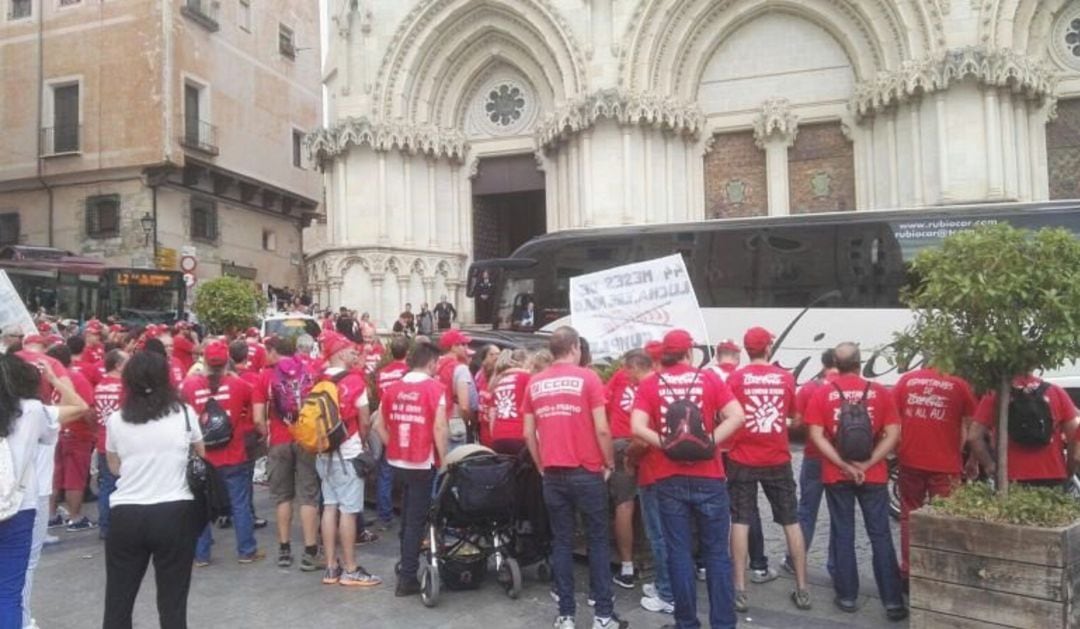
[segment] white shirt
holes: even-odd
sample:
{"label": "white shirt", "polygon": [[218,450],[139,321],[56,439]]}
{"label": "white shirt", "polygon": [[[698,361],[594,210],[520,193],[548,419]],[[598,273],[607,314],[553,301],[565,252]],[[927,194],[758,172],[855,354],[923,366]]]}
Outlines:
{"label": "white shirt", "polygon": [[161,418],[142,424],[135,424],[123,421],[120,410],[114,413],[107,420],[106,451],[117,454],[121,463],[116,489],[110,497],[110,506],[134,504],[144,505],[194,499],[185,479],[190,444],[201,441],[202,437],[196,413],[187,406],[189,433],[185,424],[185,413],[179,409]]}
{"label": "white shirt", "polygon": [[[6,438],[13,457],[14,474],[24,479],[24,496],[19,510],[37,509],[39,496],[49,496],[52,491],[52,482],[55,448],[59,432],[58,411],[56,407],[43,405],[40,400],[24,399],[20,401],[21,415],[13,420],[12,432]],[[26,466],[33,466],[32,471]]]}

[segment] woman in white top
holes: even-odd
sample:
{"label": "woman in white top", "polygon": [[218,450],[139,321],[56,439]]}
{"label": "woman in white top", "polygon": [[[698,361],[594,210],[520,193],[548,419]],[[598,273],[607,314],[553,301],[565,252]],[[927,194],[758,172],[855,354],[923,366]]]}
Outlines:
{"label": "woman in white top", "polygon": [[127,629],[132,627],[132,610],[144,575],[151,559],[154,563],[160,626],[164,629],[182,629],[186,627],[187,602],[196,540],[199,527],[194,499],[186,480],[188,451],[193,447],[201,456],[204,452],[197,416],[181,403],[177,391],[170,383],[168,366],[164,357],[154,352],[142,351],[131,356],[122,373],[124,395],[121,410],[108,417],[106,449],[110,470],[118,476],[116,489],[110,497],[110,525],[106,542],[106,596],[103,626],[107,629]]}
{"label": "woman in white top", "polygon": [[[23,593],[29,564],[34,521],[38,506],[38,481],[35,463],[40,449],[56,442],[60,423],[80,419],[88,408],[66,380],[61,381],[46,363],[35,366],[12,354],[0,355],[0,435],[5,441],[12,457],[13,471],[23,490],[22,501],[16,514],[0,523],[0,627],[23,627]],[[61,406],[44,406],[40,399],[42,376],[61,395]]]}

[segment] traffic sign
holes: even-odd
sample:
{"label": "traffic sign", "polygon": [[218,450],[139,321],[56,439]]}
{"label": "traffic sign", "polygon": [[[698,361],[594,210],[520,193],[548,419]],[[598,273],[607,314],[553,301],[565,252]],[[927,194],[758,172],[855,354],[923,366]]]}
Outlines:
{"label": "traffic sign", "polygon": [[177,264],[177,253],[176,249],[163,247],[160,247],[157,252],[155,263],[156,268],[163,270],[172,270],[176,268]]}
{"label": "traffic sign", "polygon": [[181,257],[180,264],[180,269],[184,272],[189,274],[194,272],[197,266],[197,259],[193,256],[186,255]]}
{"label": "traffic sign", "polygon": [[197,279],[193,273],[187,272],[189,273],[184,273],[183,278],[186,287],[191,288],[197,283]]}

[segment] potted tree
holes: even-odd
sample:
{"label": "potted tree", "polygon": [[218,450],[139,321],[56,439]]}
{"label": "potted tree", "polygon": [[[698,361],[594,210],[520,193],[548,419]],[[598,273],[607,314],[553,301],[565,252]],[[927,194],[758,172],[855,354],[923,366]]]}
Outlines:
{"label": "potted tree", "polygon": [[1021,230],[999,224],[951,235],[940,248],[921,252],[912,265],[916,282],[903,297],[915,314],[915,321],[897,340],[901,363],[920,351],[942,370],[967,378],[979,392],[997,391],[997,491],[984,484],[961,487],[952,496],[911,514],[911,627],[1079,627],[1080,607],[1075,599],[1080,590],[1080,507],[1061,491],[1009,488],[1007,452],[1007,412],[1013,375],[1054,369],[1080,357],[1080,241],[1064,229]]}
{"label": "potted tree", "polygon": [[217,278],[200,283],[196,290],[193,310],[209,334],[223,334],[231,336],[258,322],[258,315],[265,306],[265,298],[260,290],[250,281],[229,276],[222,276]]}

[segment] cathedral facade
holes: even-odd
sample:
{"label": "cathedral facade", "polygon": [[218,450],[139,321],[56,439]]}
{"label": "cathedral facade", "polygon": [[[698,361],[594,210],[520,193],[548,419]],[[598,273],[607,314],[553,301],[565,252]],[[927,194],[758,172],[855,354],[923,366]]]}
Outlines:
{"label": "cathedral facade", "polygon": [[435,303],[445,294],[468,319],[473,311],[463,289],[470,260],[505,256],[532,235],[568,229],[723,218],[1076,198],[1080,168],[1080,89],[1080,2],[1061,0],[494,0],[328,0],[328,52],[323,70],[328,125],[307,136],[307,150],[323,171],[327,221],[308,249],[307,281],[321,305],[367,309],[381,325],[389,325],[404,303]]}

